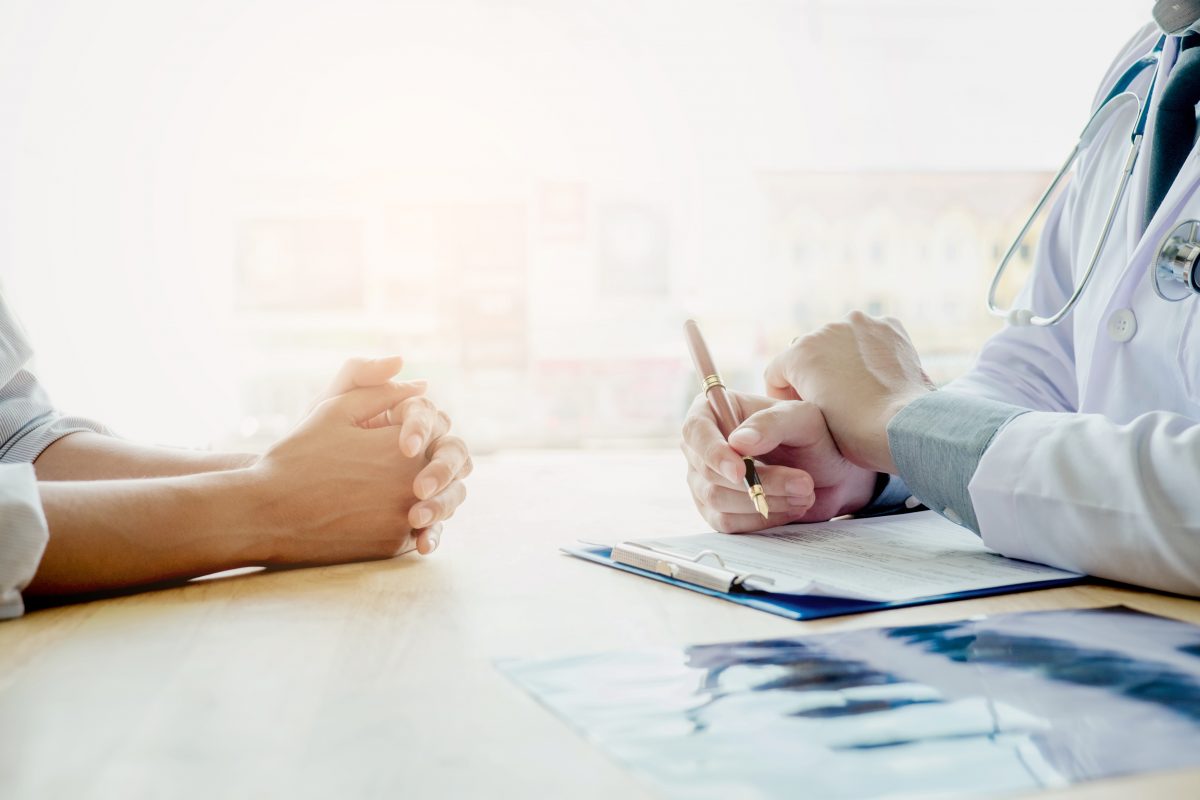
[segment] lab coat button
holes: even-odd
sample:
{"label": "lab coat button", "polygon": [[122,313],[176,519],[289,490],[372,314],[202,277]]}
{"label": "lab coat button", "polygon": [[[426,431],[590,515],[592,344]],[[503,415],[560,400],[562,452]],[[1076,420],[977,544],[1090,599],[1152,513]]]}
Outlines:
{"label": "lab coat button", "polygon": [[1110,316],[1107,323],[1107,333],[1114,342],[1122,343],[1130,341],[1136,333],[1137,329],[1136,317],[1131,309],[1119,309]]}
{"label": "lab coat button", "polygon": [[949,521],[957,525],[962,525],[963,521],[960,515],[956,513],[953,509],[946,507],[943,511],[943,516]]}

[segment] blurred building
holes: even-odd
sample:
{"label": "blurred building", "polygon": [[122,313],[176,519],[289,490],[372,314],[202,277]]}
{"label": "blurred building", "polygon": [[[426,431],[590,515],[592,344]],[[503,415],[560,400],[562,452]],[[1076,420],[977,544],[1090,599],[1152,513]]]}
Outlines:
{"label": "blurred building", "polygon": [[[450,411],[477,447],[660,444],[675,439],[684,406],[697,389],[677,328],[690,311],[681,252],[695,252],[696,242],[681,242],[670,201],[625,196],[619,189],[580,182],[495,179],[482,191],[476,179],[467,188],[434,179],[387,175],[334,184],[258,184],[248,188],[235,220],[234,339],[239,344],[241,429],[230,433],[231,444],[260,444],[277,437],[321,389],[339,359],[348,354],[402,353],[409,363],[404,374],[431,378],[435,399]],[[729,383],[754,389],[763,361],[797,334],[856,308],[904,319],[935,379],[953,378],[996,324],[982,309],[991,270],[1049,177],[1041,173],[861,173],[763,172],[746,203],[765,210],[765,224],[749,236],[769,236],[752,249],[770,257],[729,278],[741,286],[705,321]],[[1028,247],[1017,270],[1029,267]]]}
{"label": "blurred building", "polygon": [[[836,318],[855,308],[902,319],[936,381],[947,381],[965,368],[973,351],[1001,324],[985,312],[985,296],[995,268],[1052,175],[1040,172],[881,172],[861,173],[770,172],[761,177],[769,202],[776,260],[773,284],[792,302],[787,324],[766,332],[773,350],[789,341],[798,329]],[[1027,276],[1039,230],[1033,231],[1014,261],[1006,288]]]}

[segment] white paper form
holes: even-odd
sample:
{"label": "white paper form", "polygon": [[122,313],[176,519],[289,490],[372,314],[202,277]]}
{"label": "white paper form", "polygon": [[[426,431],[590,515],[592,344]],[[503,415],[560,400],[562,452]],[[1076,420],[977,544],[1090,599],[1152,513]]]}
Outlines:
{"label": "white paper form", "polygon": [[761,577],[745,580],[744,588],[785,594],[820,595],[886,601],[899,601],[982,589],[1078,577],[1073,573],[1034,563],[1008,559],[987,549],[974,533],[951,523],[931,511],[877,518],[784,526],[753,534],[734,535],[714,533],[633,541],[636,545],[691,559],[707,549],[720,555],[729,570]]}

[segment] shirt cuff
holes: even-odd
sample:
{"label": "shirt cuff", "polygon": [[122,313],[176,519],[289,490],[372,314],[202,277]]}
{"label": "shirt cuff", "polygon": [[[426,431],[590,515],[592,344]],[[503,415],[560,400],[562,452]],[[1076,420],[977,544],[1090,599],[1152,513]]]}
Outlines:
{"label": "shirt cuff", "polygon": [[853,514],[858,518],[866,518],[918,510],[921,506],[912,498],[912,493],[903,480],[898,476],[881,473],[876,489],[875,495],[867,505]]}
{"label": "shirt cuff", "polygon": [[1012,419],[1028,410],[1016,406],[964,393],[944,390],[933,392],[909,404],[892,419],[887,428],[890,450],[900,476],[911,491],[922,503],[951,521],[979,533],[979,525],[967,487],[984,453],[999,430]]}
{"label": "shirt cuff", "polygon": [[0,620],[18,617],[24,613],[24,606],[20,591],[32,580],[42,557],[48,538],[48,528],[42,508],[36,477],[32,464],[0,464]]}

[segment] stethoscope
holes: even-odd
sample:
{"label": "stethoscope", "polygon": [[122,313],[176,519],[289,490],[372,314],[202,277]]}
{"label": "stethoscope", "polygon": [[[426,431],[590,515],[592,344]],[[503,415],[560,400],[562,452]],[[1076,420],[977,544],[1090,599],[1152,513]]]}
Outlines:
{"label": "stethoscope", "polygon": [[[1073,310],[1092,278],[1110,234],[1141,148],[1151,98],[1160,73],[1166,36],[1161,36],[1150,53],[1137,61],[1122,74],[1083,130],[1076,145],[1042,196],[998,266],[989,289],[987,299],[989,311],[1014,325],[1047,327],[1059,323]],[[1020,249],[1030,230],[1082,152],[1090,145],[1113,116],[1129,107],[1132,102],[1139,111],[1130,138],[1130,144],[1119,180],[1098,239],[1086,268],[1065,304],[1050,316],[1040,316],[1030,309],[1019,308],[1001,309],[996,302],[996,293],[1011,260]],[[1200,220],[1181,223],[1162,241],[1150,266],[1150,274],[1155,293],[1164,300],[1175,302],[1200,293],[1200,270],[1196,269],[1200,254]],[[1128,90],[1133,81],[1151,66],[1155,71],[1145,103]]]}

